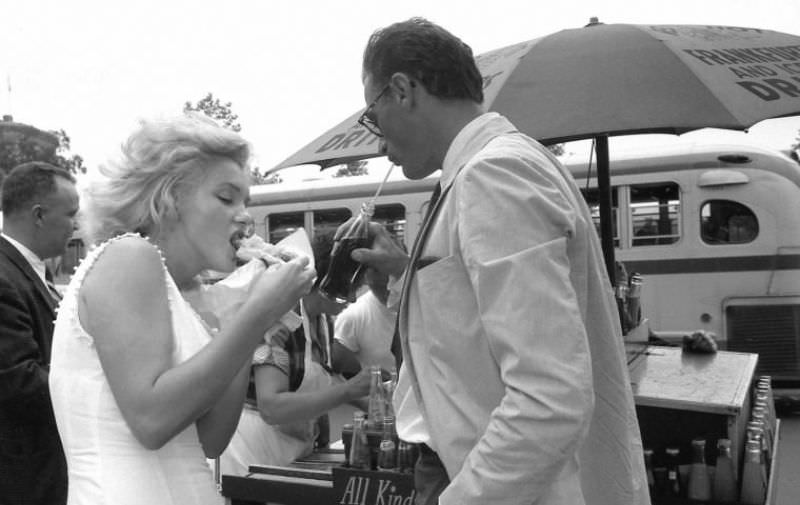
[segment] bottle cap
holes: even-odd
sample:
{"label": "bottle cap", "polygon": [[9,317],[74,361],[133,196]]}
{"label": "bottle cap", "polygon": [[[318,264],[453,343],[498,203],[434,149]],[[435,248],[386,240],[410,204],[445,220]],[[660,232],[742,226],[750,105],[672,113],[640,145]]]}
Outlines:
{"label": "bottle cap", "polygon": [[747,441],[745,460],[750,462],[761,463],[762,461],[762,450],[759,444],[755,441]]}

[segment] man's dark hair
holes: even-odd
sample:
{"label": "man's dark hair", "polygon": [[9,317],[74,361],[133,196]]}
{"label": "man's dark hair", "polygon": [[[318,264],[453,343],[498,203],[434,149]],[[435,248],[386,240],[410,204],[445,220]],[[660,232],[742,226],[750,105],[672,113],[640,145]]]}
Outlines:
{"label": "man's dark hair", "polygon": [[370,38],[364,52],[363,61],[363,71],[371,75],[375,84],[379,86],[387,83],[394,73],[401,72],[421,82],[429,93],[440,98],[468,99],[480,104],[483,100],[483,79],[477,67],[471,48],[455,36],[443,28],[423,18],[416,17],[375,31]]}
{"label": "man's dark hair", "polygon": [[61,177],[75,184],[75,178],[65,169],[41,161],[31,161],[17,166],[9,172],[3,180],[0,192],[0,207],[5,215],[11,215],[28,208],[45,198],[57,190],[56,177]]}

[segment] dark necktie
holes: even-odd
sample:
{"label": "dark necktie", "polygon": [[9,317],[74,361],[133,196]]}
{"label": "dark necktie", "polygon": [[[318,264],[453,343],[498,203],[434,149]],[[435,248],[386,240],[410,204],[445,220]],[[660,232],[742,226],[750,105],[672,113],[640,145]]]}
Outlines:
{"label": "dark necktie", "polygon": [[54,283],[52,272],[49,268],[45,268],[45,275],[46,285],[51,296],[56,303],[60,302],[62,298]]}
{"label": "dark necktie", "polygon": [[[407,284],[410,283],[417,266],[431,224],[430,222],[433,218],[433,212],[441,195],[441,186],[438,182],[432,194],[427,210],[418,234],[415,240],[409,260],[403,285],[401,292],[405,295],[407,288]],[[400,314],[403,309],[402,303],[404,300],[404,296],[402,296],[396,319],[395,329],[391,345],[391,351],[395,358],[397,370],[399,371],[403,359],[399,331]]]}

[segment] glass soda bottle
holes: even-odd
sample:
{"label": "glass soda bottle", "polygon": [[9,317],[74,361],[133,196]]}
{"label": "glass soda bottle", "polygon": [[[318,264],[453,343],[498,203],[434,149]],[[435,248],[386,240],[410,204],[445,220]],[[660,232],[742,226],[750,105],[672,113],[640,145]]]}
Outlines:
{"label": "glass soda bottle", "polygon": [[395,471],[397,468],[397,446],[394,434],[395,430],[394,423],[394,418],[390,416],[386,416],[383,420],[383,430],[382,439],[379,446],[379,453],[377,466],[378,470],[387,471]]}
{"label": "glass soda bottle", "polygon": [[370,384],[370,390],[368,400],[367,424],[369,428],[378,430],[383,426],[383,420],[385,413],[386,402],[383,385],[381,369],[379,365],[371,365],[370,368],[371,379]]}
{"label": "glass soda bottle", "polygon": [[701,438],[692,439],[691,445],[692,451],[692,462],[690,468],[687,495],[690,500],[701,502],[708,502],[711,498],[711,484],[705,459],[705,454],[706,440]]}
{"label": "glass soda bottle", "polygon": [[349,464],[351,468],[369,470],[371,469],[371,458],[369,445],[365,425],[365,416],[363,411],[355,411],[354,418],[351,443],[350,445]]}
{"label": "glass soda bottle", "polygon": [[742,476],[740,503],[747,505],[763,505],[766,499],[767,481],[766,469],[763,460],[763,454],[759,440],[751,440],[747,441]]}
{"label": "glass soda bottle", "polygon": [[342,303],[347,302],[355,302],[357,290],[363,270],[362,264],[351,258],[351,252],[355,249],[369,247],[368,230],[368,224],[374,212],[374,205],[370,202],[363,202],[361,208],[360,213],[350,224],[347,230],[335,240],[331,251],[329,268],[319,286],[320,293],[329,299]]}
{"label": "glass soda bottle", "polygon": [[390,370],[390,380],[385,382],[384,383],[385,416],[395,417],[393,401],[394,392],[396,388],[397,383],[398,375],[395,369]]}
{"label": "glass soda bottle", "polygon": [[678,497],[682,496],[682,488],[679,467],[680,449],[677,447],[667,447],[665,450],[666,459],[667,479],[666,496],[674,497]]}
{"label": "glass soda bottle", "polygon": [[734,502],[738,499],[737,490],[737,485],[734,468],[734,464],[731,453],[731,440],[726,438],[720,438],[717,443],[718,452],[716,461],[713,488],[713,497],[715,502],[722,503],[730,503]]}

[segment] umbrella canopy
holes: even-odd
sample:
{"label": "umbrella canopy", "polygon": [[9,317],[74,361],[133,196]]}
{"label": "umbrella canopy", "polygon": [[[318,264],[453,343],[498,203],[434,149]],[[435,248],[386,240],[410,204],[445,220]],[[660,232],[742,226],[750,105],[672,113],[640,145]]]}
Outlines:
{"label": "umbrella canopy", "polygon": [[[753,28],[689,25],[643,25],[605,24],[594,22],[582,28],[566,30],[485,53],[475,57],[484,79],[485,107],[508,117],[521,131],[546,144],[596,137],[598,179],[601,213],[601,237],[608,267],[613,280],[613,242],[611,236],[611,199],[608,178],[608,136],[641,133],[682,133],[705,127],[745,130],[761,120],[800,114],[800,36]],[[278,165],[273,170],[300,164],[318,164],[323,168],[353,160],[380,156],[378,139],[356,123],[360,110]]]}
{"label": "umbrella canopy", "polygon": [[[764,119],[800,114],[800,36],[753,28],[683,25],[635,25],[594,23],[582,28],[566,30],[478,55],[476,60],[483,77],[486,108],[507,116],[520,130],[546,144],[605,135],[660,132],[678,134],[705,127],[745,129]],[[323,167],[379,156],[378,140],[357,123],[358,111],[276,166],[273,170],[303,164],[317,164]]]}

